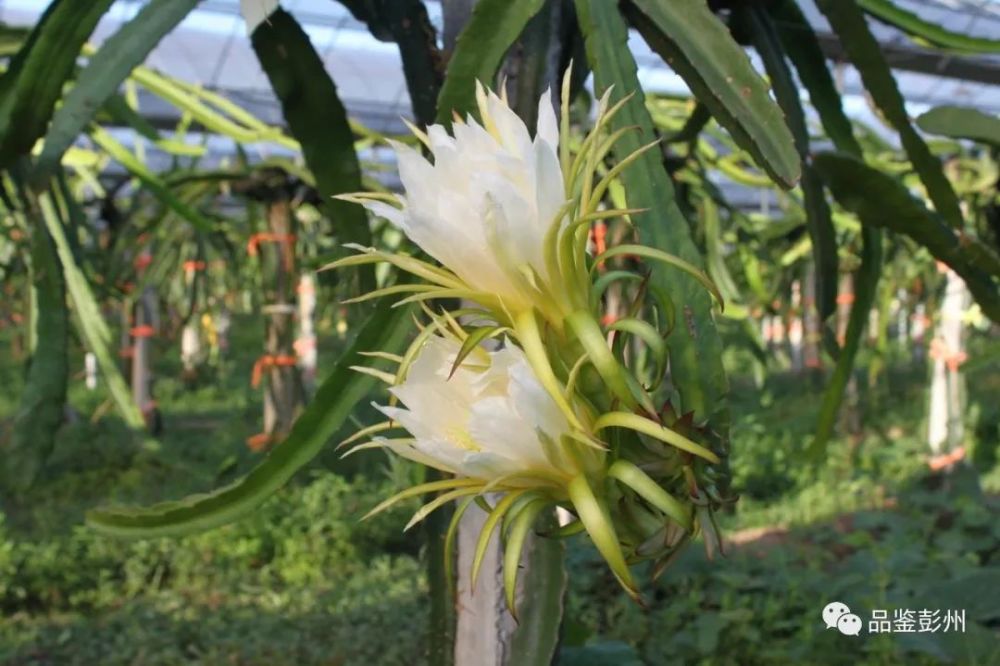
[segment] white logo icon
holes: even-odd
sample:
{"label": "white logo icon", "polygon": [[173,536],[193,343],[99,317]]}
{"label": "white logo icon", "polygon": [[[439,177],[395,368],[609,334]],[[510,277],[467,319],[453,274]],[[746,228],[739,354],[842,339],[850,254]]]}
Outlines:
{"label": "white logo icon", "polygon": [[838,619],[843,615],[851,613],[849,607],[841,602],[831,602],[826,605],[822,612],[822,616],[827,628],[836,628]]}
{"label": "white logo icon", "polygon": [[841,602],[831,602],[825,606],[822,612],[822,617],[826,625],[826,629],[835,628],[845,635],[850,635],[855,636],[860,633],[862,626],[861,618],[857,615],[851,613],[849,607],[845,604]]}
{"label": "white logo icon", "polygon": [[842,634],[847,635],[856,636],[860,633],[862,626],[862,621],[860,617],[855,614],[848,613],[841,616],[837,622],[837,628]]}

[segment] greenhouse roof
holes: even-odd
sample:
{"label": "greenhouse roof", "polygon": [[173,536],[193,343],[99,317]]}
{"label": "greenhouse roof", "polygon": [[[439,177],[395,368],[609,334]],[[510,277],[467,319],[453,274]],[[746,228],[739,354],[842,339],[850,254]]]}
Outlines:
{"label": "greenhouse roof", "polygon": [[[281,3],[303,24],[328,67],[350,112],[363,122],[381,131],[399,129],[398,117],[411,115],[396,44],[379,41],[339,3],[332,0],[285,0]],[[269,120],[280,121],[277,103],[250,46],[236,0],[205,0],[157,47],[148,60],[148,64],[178,78],[199,83],[223,91]],[[915,113],[939,103],[961,104],[1000,113],[1000,56],[960,57],[920,47],[894,28],[873,23],[874,29],[896,71],[901,91]],[[1000,0],[898,0],[898,4],[943,27],[979,36],[1000,37]],[[630,43],[640,66],[640,79],[649,92],[686,93],[686,87],[635,34]],[[43,0],[1,0],[0,21],[15,25],[33,25],[47,2]],[[118,0],[99,26],[94,41],[105,39],[145,4],[140,0]],[[861,119],[872,119],[853,68],[844,66],[842,76],[847,112]],[[813,6],[806,8],[828,54],[835,57],[840,50],[823,17]],[[428,11],[440,34],[442,19],[440,2],[428,1]],[[166,109],[146,109],[153,116]]]}
{"label": "greenhouse roof", "polygon": [[[341,97],[352,116],[379,132],[405,132],[400,118],[412,116],[398,51],[395,43],[379,41],[336,0],[282,0],[282,6],[293,13],[306,30],[335,80]],[[169,75],[220,91],[267,122],[282,124],[279,105],[252,50],[240,12],[239,0],[204,0],[153,51],[146,63]],[[920,46],[896,29],[871,20],[872,28],[896,74],[898,83],[912,115],[939,104],[958,104],[1000,114],[1000,55],[961,56]],[[944,28],[976,36],[1000,38],[1000,0],[896,0],[897,4]],[[689,94],[686,85],[634,32],[629,42],[638,63],[640,80],[647,92],[681,95]],[[892,142],[896,136],[881,125],[866,100],[857,72],[846,63],[837,70],[847,114],[881,131]],[[0,0],[0,21],[12,25],[33,25],[46,5],[46,0]],[[144,0],[118,0],[100,23],[93,40],[100,43],[144,6]],[[842,60],[842,50],[825,19],[810,1],[803,5],[829,58]],[[178,121],[178,111],[153,96],[140,98],[141,112],[166,130]],[[441,35],[443,19],[440,1],[426,0],[430,19]],[[754,205],[756,194],[745,190],[737,197],[742,205]],[[212,150],[222,155],[231,153],[231,145],[215,141]]]}

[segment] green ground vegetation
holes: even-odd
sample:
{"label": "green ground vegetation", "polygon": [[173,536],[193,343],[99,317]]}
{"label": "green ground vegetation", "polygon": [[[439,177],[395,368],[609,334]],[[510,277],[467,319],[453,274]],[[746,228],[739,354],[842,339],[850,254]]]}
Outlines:
{"label": "green ground vegetation", "polygon": [[[235,323],[231,357],[195,387],[179,382],[175,348],[159,348],[157,398],[163,414],[163,433],[156,441],[133,437],[103,405],[103,391],[87,392],[77,376],[69,394],[74,411],[41,478],[27,494],[4,498],[0,534],[0,664],[163,665],[186,664],[399,666],[425,663],[426,601],[419,537],[400,532],[411,507],[405,505],[364,523],[358,518],[393,489],[412,482],[418,470],[373,451],[342,461],[331,449],[248,519],[215,531],[176,540],[120,541],[97,535],[81,524],[84,510],[102,502],[149,502],[214,487],[244,473],[256,460],[243,441],[259,428],[259,394],[248,385],[260,328],[250,321]],[[825,459],[812,463],[804,457],[816,419],[818,389],[791,373],[774,373],[758,387],[733,358],[733,476],[742,500],[721,522],[734,539],[725,556],[710,562],[696,543],[656,583],[646,584],[647,609],[626,599],[591,548],[571,541],[569,563],[571,584],[561,654],[564,666],[595,664],[788,664],[1000,663],[1000,597],[988,591],[1000,589],[1000,470],[996,461],[1000,427],[1000,375],[982,370],[969,383],[969,439],[974,467],[941,480],[928,475],[923,437],[925,370],[901,357],[871,387],[861,375],[862,433],[832,441]],[[819,613],[828,600],[843,600],[867,621],[873,608],[966,609],[966,632],[847,637],[823,628]],[[0,420],[9,421],[16,404],[24,366],[6,354],[0,362]],[[322,345],[335,358],[339,342],[329,334]]]}

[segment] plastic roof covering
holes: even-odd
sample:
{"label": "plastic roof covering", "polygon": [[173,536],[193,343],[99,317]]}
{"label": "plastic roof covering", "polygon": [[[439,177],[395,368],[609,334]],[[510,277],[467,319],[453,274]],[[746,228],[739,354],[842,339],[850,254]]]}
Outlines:
{"label": "plastic roof covering", "polygon": [[[351,115],[380,132],[404,132],[400,118],[412,115],[396,44],[380,42],[336,0],[282,0],[282,6],[301,22],[327,66]],[[266,121],[281,123],[279,106],[252,50],[239,10],[239,0],[205,0],[153,50],[146,63],[174,77],[199,83],[222,92]],[[974,56],[975,62],[996,68],[996,78],[989,74],[985,83],[907,71],[907,53],[892,56],[899,86],[913,115],[937,104],[961,104],[1000,114],[1000,56]],[[980,36],[1000,38],[1000,0],[895,0],[898,4],[943,27]],[[646,91],[679,94],[688,93],[685,84],[633,33],[629,43],[639,65],[639,77]],[[838,70],[848,114],[879,129],[879,124],[864,98],[857,71],[845,64]],[[13,25],[33,25],[47,4],[46,0],[0,0],[0,21]],[[118,0],[97,27],[92,41],[101,42],[132,17],[144,5],[144,0]],[[873,21],[872,26],[880,42],[888,46],[913,47],[912,40],[897,30]],[[176,112],[155,100],[144,99],[143,113],[170,123]],[[819,33],[830,33],[829,25],[809,0],[803,9]],[[426,0],[429,15],[440,35],[442,24],[441,4],[436,0]]]}

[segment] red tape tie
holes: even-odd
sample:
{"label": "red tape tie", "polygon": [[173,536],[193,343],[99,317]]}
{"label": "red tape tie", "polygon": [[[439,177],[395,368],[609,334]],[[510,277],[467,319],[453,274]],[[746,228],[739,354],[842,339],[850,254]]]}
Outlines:
{"label": "red tape tie", "polygon": [[251,451],[259,452],[266,448],[274,442],[277,441],[277,437],[271,434],[262,432],[251,436],[246,439],[246,444]]}
{"label": "red tape tie", "polygon": [[[293,247],[297,237],[293,234],[285,234],[270,232],[262,232],[251,235],[247,244],[247,252],[249,256],[258,256],[259,245],[264,242],[269,242],[285,244]],[[285,264],[286,270],[291,271],[292,267],[291,263],[292,259],[290,255],[286,253],[285,258]]]}
{"label": "red tape tie", "polygon": [[969,359],[966,352],[952,350],[948,346],[941,338],[934,338],[931,342],[929,353],[930,358],[943,361],[951,372],[957,372],[960,366]]}
{"label": "red tape tie", "polygon": [[139,271],[143,270],[149,266],[152,263],[153,259],[152,255],[148,252],[143,252],[136,257],[133,262],[134,268]]}
{"label": "red tape tie", "polygon": [[964,447],[958,447],[952,452],[932,457],[928,461],[929,468],[933,471],[938,471],[950,467],[959,462],[964,458],[966,452]]}
{"label": "red tape tie", "polygon": [[252,373],[251,384],[254,388],[258,387],[263,377],[263,372],[268,369],[275,367],[288,367],[295,366],[297,362],[297,357],[288,355],[263,355],[254,364]]}

